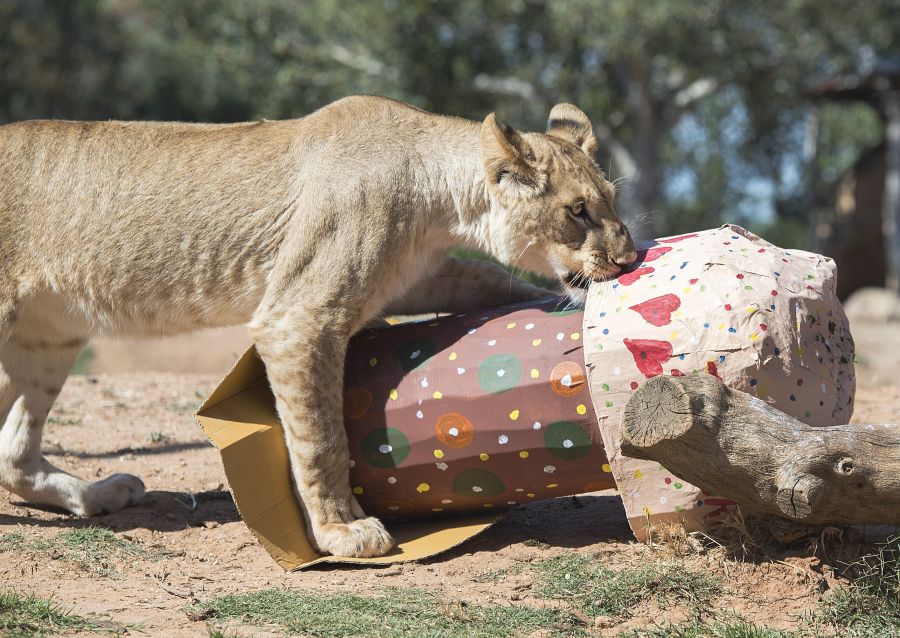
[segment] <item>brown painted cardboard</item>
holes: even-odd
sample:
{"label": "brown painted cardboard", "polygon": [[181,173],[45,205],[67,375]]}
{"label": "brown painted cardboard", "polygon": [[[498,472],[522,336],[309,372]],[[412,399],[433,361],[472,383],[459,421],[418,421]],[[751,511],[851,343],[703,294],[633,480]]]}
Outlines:
{"label": "brown painted cardboard", "polygon": [[321,562],[382,565],[421,559],[451,548],[485,530],[502,517],[502,513],[492,512],[388,525],[398,544],[398,548],[386,556],[367,559],[356,559],[319,555],[308,542],[303,516],[295,500],[289,477],[287,451],[262,362],[251,347],[243,356],[198,411],[197,418],[207,435],[221,453],[226,474],[235,502],[244,521],[272,557],[286,570],[306,568]]}

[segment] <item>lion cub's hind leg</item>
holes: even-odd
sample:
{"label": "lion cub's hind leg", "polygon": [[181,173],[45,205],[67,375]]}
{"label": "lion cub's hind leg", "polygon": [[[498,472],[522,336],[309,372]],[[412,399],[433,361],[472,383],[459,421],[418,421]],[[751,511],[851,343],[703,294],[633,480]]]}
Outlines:
{"label": "lion cub's hind leg", "polygon": [[83,336],[65,328],[65,319],[61,317],[49,318],[42,315],[55,305],[46,299],[33,299],[9,310],[5,322],[0,317],[0,327],[6,334],[0,334],[0,486],[30,502],[61,507],[79,515],[90,515],[118,510],[139,500],[144,494],[144,484],[136,477],[124,474],[116,474],[104,480],[90,483],[67,473],[48,462],[41,453],[41,437],[46,418],[85,340]]}

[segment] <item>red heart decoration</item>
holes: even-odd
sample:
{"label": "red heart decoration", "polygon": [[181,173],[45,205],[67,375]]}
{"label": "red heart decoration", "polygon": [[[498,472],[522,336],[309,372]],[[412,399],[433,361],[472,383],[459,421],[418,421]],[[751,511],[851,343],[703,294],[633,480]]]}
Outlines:
{"label": "red heart decoration", "polygon": [[656,271],[653,267],[641,267],[634,270],[621,274],[616,280],[623,286],[630,286],[643,276]]}
{"label": "red heart decoration", "polygon": [[654,261],[672,250],[672,246],[659,246],[650,248],[638,250],[636,262],[639,263],[645,263]]}
{"label": "red heart decoration", "polygon": [[672,344],[665,341],[642,339],[626,339],[622,341],[631,353],[638,369],[645,377],[650,378],[663,373],[662,364],[671,358],[673,350]]}
{"label": "red heart decoration", "polygon": [[698,236],[698,233],[693,233],[691,234],[687,234],[666,239],[656,240],[661,243],[674,243],[678,242]]}
{"label": "red heart decoration", "polygon": [[671,313],[680,308],[680,301],[679,297],[673,294],[668,294],[659,296],[629,307],[632,310],[639,313],[647,322],[655,326],[659,327],[667,325],[671,322]]}

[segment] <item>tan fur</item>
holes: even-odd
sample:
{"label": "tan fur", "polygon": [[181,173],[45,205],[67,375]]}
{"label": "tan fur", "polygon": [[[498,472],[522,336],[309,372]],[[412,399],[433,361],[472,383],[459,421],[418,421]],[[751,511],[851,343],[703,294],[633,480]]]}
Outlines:
{"label": "tan fur", "polygon": [[[554,108],[547,134],[518,133],[488,117],[483,124],[433,115],[382,97],[345,98],[299,120],[223,125],[36,121],[0,126],[0,424],[0,485],[28,500],[63,507],[82,515],[116,510],[141,498],[145,487],[137,477],[118,475],[90,484],[51,466],[40,453],[41,428],[79,348],[89,336],[101,334],[168,334],[210,326],[247,323],[266,366],[286,435],[298,497],[314,543],[324,552],[353,556],[379,555],[394,545],[379,521],[365,516],[349,491],[347,446],[341,416],[342,364],[348,337],[381,312],[463,311],[480,306],[537,298],[547,292],[522,282],[494,266],[445,259],[455,243],[483,249],[508,264],[563,278],[567,284],[608,276],[635,259],[632,241],[612,210],[613,190],[586,153],[596,145],[587,117],[569,104]],[[583,202],[586,217],[574,217],[574,202]]]}

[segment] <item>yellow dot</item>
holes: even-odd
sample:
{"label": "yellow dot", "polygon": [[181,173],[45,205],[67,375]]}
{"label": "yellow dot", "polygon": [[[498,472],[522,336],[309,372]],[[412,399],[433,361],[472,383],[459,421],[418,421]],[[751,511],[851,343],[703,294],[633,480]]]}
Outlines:
{"label": "yellow dot", "polygon": [[535,494],[533,493],[529,493],[525,494],[530,498],[534,498],[535,496]]}
{"label": "yellow dot", "polygon": [[627,294],[622,294],[624,295],[620,295],[619,298],[620,301],[625,301],[627,298],[628,297]]}
{"label": "yellow dot", "polygon": [[420,483],[416,488],[417,493],[424,493],[429,491],[430,489],[430,485],[426,483],[422,482],[424,483]]}
{"label": "yellow dot", "polygon": [[507,330],[508,329],[511,329],[515,327],[516,325],[516,323],[515,322],[511,322],[506,325]]}
{"label": "yellow dot", "polygon": [[520,412],[517,408],[509,413],[509,418],[514,421],[518,419],[520,414]]}
{"label": "yellow dot", "polygon": [[578,341],[581,337],[580,333],[578,332],[574,332],[570,335],[570,339],[574,341]]}
{"label": "yellow dot", "polygon": [[439,449],[435,449],[433,453],[434,457],[440,459],[444,457],[444,453],[443,451]]}
{"label": "yellow dot", "polygon": [[456,352],[451,352],[448,358],[451,361],[457,360],[458,356]]}
{"label": "yellow dot", "polygon": [[649,516],[652,514],[652,510],[648,507],[644,507],[643,509],[643,513],[645,516]]}
{"label": "yellow dot", "polygon": [[755,332],[751,334],[751,340],[754,341],[758,339],[760,335],[756,332]]}
{"label": "yellow dot", "polygon": [[397,400],[398,396],[398,392],[396,388],[392,388],[389,393],[389,396],[391,400]]}
{"label": "yellow dot", "polygon": [[437,512],[442,512],[443,510],[443,508],[432,508],[432,510],[430,511]]}
{"label": "yellow dot", "polygon": [[720,323],[718,327],[719,330],[723,330],[726,326],[726,324],[724,323]]}
{"label": "yellow dot", "polygon": [[612,471],[610,464],[606,463],[602,465],[602,471],[606,473],[611,473]]}
{"label": "yellow dot", "polygon": [[539,372],[538,370],[533,368],[530,374],[531,378],[535,379],[539,377]]}
{"label": "yellow dot", "polygon": [[362,487],[356,486],[358,487],[354,487],[352,491],[353,491],[354,494],[359,495],[363,494],[364,491]]}
{"label": "yellow dot", "polygon": [[642,479],[644,475],[642,471],[639,469],[634,472],[634,477],[637,479]]}
{"label": "yellow dot", "polygon": [[372,357],[369,361],[369,365],[373,367],[378,364],[378,360],[376,357]]}
{"label": "yellow dot", "polygon": [[686,295],[691,293],[692,291],[690,287],[686,287],[685,289],[684,287],[683,293],[686,294]]}
{"label": "yellow dot", "polygon": [[435,391],[433,394],[433,398],[437,400],[442,399],[443,396],[441,392],[439,391]]}
{"label": "yellow dot", "polygon": [[492,508],[494,504],[486,503],[482,505],[484,506],[482,507],[488,508]]}
{"label": "yellow dot", "polygon": [[523,459],[525,459],[529,457],[529,452],[524,450],[519,452],[519,457]]}
{"label": "yellow dot", "polygon": [[542,339],[541,338],[537,338],[532,340],[532,345],[534,346],[538,346],[542,343]]}
{"label": "yellow dot", "polygon": [[676,340],[678,336],[678,332],[677,331],[673,331],[670,335],[670,340]]}
{"label": "yellow dot", "polygon": [[585,415],[587,410],[585,405],[584,404],[580,404],[576,406],[576,412],[580,415]]}
{"label": "yellow dot", "polygon": [[489,456],[487,453],[481,453],[479,456],[480,460],[484,462],[488,461],[490,457]]}
{"label": "yellow dot", "polygon": [[749,307],[747,307],[747,312],[750,313],[754,313],[756,310],[757,309],[751,306]]}
{"label": "yellow dot", "polygon": [[554,488],[558,487],[558,484],[554,483],[551,483],[546,486],[546,487],[551,489]]}

